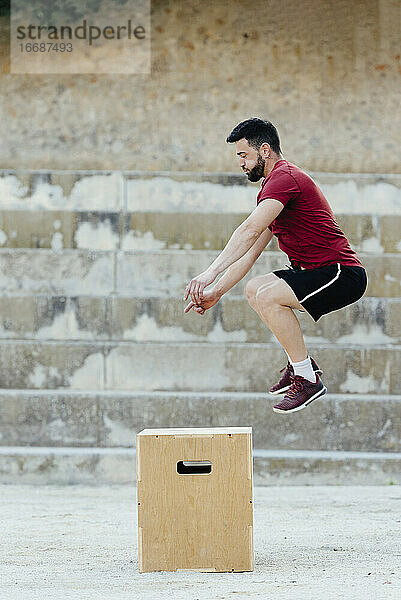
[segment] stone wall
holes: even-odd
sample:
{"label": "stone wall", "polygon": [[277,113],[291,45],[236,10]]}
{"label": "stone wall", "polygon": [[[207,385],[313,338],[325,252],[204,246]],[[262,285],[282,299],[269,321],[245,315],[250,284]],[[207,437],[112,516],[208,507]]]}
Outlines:
{"label": "stone wall", "polygon": [[220,0],[152,0],[152,75],[13,75],[9,73],[7,18],[2,18],[0,97],[1,168],[56,169],[124,169],[213,172],[236,172],[233,146],[225,144],[226,135],[236,123],[250,116],[265,117],[276,124],[281,136],[284,156],[307,169],[324,172],[400,173],[398,153],[401,118],[399,108],[400,66],[400,4],[398,0],[255,0],[251,3]]}

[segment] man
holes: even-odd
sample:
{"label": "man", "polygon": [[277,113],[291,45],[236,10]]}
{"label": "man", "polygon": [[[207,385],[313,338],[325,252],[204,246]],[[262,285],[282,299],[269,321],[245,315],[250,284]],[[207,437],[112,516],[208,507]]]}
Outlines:
{"label": "man", "polygon": [[[323,315],[342,308],[359,300],[366,291],[368,280],[366,271],[337,223],[331,207],[317,184],[301,169],[284,159],[277,130],[272,123],[256,118],[252,118],[238,124],[226,139],[227,143],[235,143],[240,166],[250,181],[256,182],[264,177],[257,199],[257,206],[249,216],[234,232],[223,250],[207,270],[191,280],[185,291],[184,300],[191,299],[184,312],[192,309],[201,315],[219,301],[222,296],[244,277],[274,235],[278,238],[278,247],[288,255],[290,265],[262,276],[255,277],[246,284],[245,293],[249,304],[275,336],[287,354],[288,361],[281,379],[268,390],[274,395],[285,394],[282,400],[275,405],[273,411],[281,413],[290,413],[300,410],[327,391],[320,377],[322,372],[307,351],[298,319],[293,309],[309,313],[315,322]],[[210,290],[205,289],[227,268],[226,272]]]}

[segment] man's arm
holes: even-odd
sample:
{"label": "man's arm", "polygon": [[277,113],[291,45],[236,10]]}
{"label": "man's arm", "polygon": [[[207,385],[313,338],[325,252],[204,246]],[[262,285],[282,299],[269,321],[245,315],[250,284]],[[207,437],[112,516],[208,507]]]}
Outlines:
{"label": "man's arm", "polygon": [[221,272],[244,256],[270,224],[278,215],[284,207],[283,203],[277,200],[268,198],[262,201],[253,211],[249,216],[234,232],[223,250],[207,270],[191,280],[185,291],[184,300],[190,295],[194,303],[200,304],[204,288],[213,282]]}
{"label": "man's arm", "polygon": [[248,217],[233,233],[225,248],[208,268],[216,272],[216,276],[239,259],[252,247],[263,231],[265,231],[271,223],[278,215],[285,206],[279,201],[272,199],[266,199],[258,205]]}
{"label": "man's arm", "polygon": [[229,290],[245,276],[253,265],[264,249],[269,243],[273,236],[269,229],[266,229],[259,237],[246,254],[228,268],[224,274],[213,287],[208,290],[204,290],[202,300],[202,305],[197,305],[191,300],[187,307],[185,308],[184,313],[188,312],[192,309],[202,316],[206,311],[217,303],[225,293]]}
{"label": "man's arm", "polygon": [[231,265],[215,285],[214,287],[220,297],[222,296],[241,280],[249,271],[262,252],[272,239],[273,235],[269,229],[267,229],[259,235],[259,237],[250,249],[241,258]]}

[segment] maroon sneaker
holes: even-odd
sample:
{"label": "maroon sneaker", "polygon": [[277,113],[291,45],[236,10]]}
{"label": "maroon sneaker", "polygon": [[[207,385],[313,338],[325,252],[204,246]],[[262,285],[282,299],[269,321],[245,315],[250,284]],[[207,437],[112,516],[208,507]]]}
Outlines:
{"label": "maroon sneaker", "polygon": [[320,378],[319,374],[316,373],[316,382],[312,382],[299,375],[290,375],[291,385],[289,390],[282,400],[272,408],[274,412],[283,413],[290,413],[301,410],[309,404],[315,399],[325,394],[327,390]]}
{"label": "maroon sneaker", "polygon": [[[294,374],[294,370],[292,365],[288,360],[286,367],[280,370],[280,373],[285,371],[278,383],[274,385],[269,389],[269,393],[273,395],[277,395],[286,392],[290,388],[291,382],[290,376]],[[313,370],[318,374],[322,374],[322,371],[311,356],[311,362]]]}

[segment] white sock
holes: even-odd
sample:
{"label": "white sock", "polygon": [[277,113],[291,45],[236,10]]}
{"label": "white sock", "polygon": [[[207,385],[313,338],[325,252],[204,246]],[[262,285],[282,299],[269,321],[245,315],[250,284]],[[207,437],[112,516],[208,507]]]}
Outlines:
{"label": "white sock", "polygon": [[314,383],[316,382],[316,374],[313,370],[309,354],[304,361],[296,362],[292,363],[294,370],[294,375],[299,375],[310,381]]}

